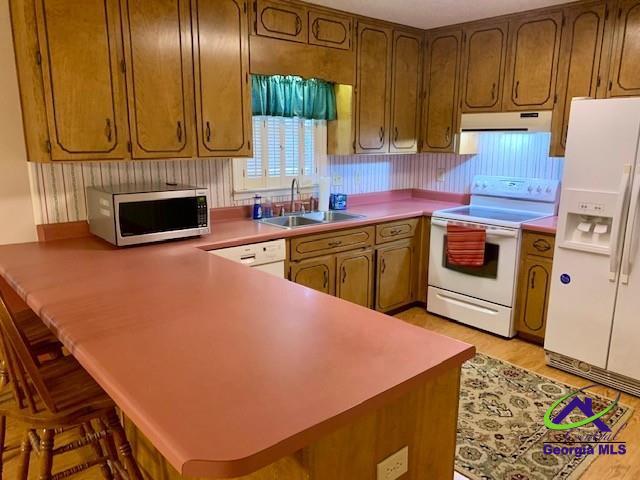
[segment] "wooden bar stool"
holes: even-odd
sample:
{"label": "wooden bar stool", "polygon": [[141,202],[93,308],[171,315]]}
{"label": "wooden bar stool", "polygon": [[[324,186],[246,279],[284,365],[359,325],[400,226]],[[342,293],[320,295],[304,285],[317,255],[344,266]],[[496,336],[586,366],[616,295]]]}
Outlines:
{"label": "wooden bar stool", "polygon": [[[133,456],[115,409],[115,404],[93,379],[72,356],[62,356],[43,362],[38,361],[38,355],[0,297],[0,343],[7,366],[10,388],[3,388],[0,392],[0,416],[25,424],[26,430],[22,441],[17,480],[27,480],[31,453],[35,453],[39,460],[38,479],[43,480],[60,480],[99,465],[104,479],[142,480],[142,476]],[[95,458],[57,473],[52,472],[54,456],[88,445],[94,449]],[[79,439],[65,445],[55,446],[55,438],[58,432],[78,428],[81,434]],[[93,430],[92,422],[98,426],[98,431]]]}

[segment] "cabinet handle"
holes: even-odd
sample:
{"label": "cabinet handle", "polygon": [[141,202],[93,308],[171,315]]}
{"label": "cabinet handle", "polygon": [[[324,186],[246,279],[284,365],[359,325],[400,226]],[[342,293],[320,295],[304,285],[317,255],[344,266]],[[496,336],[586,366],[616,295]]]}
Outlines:
{"label": "cabinet handle", "polygon": [[395,236],[402,232],[401,231],[400,229],[394,229],[390,231],[390,235],[393,236]]}
{"label": "cabinet handle", "polygon": [[449,142],[451,137],[450,138],[451,132],[451,128],[449,125],[446,129],[445,136],[446,141]]}
{"label": "cabinet handle", "polygon": [[545,252],[551,249],[551,247],[550,243],[542,239],[537,239],[533,244],[534,248],[539,251],[541,252]]}
{"label": "cabinet handle", "polygon": [[495,99],[496,91],[496,85],[495,81],[492,85],[491,96],[493,101]]}
{"label": "cabinet handle", "polygon": [[319,35],[320,27],[319,20],[316,20],[313,25],[313,29],[314,37],[317,39],[319,39]]}
{"label": "cabinet handle", "polygon": [[347,277],[347,273],[346,269],[343,264],[341,269],[342,275],[341,283],[345,283]]}
{"label": "cabinet handle", "polygon": [[183,131],[182,128],[182,123],[183,122],[179,121],[177,123],[177,138],[179,142],[182,142]]}
{"label": "cabinet handle", "polygon": [[206,123],[205,135],[206,137],[206,141],[208,144],[211,140],[211,128],[210,123],[208,120]]}
{"label": "cabinet handle", "polygon": [[302,22],[299,16],[296,16],[296,30],[295,34],[296,36],[301,32],[302,26]]}
{"label": "cabinet handle", "polygon": [[516,81],[515,90],[515,98],[517,99],[519,95],[519,90],[520,80]]}
{"label": "cabinet handle", "polygon": [[323,288],[327,288],[328,284],[328,272],[325,270],[323,273]]}
{"label": "cabinet handle", "polygon": [[106,119],[105,134],[107,139],[109,143],[112,141],[112,128],[111,119],[109,118]]}
{"label": "cabinet handle", "polygon": [[386,263],[384,258],[382,258],[381,263],[381,273],[384,273],[386,269]]}
{"label": "cabinet handle", "polygon": [[535,284],[536,274],[535,269],[532,273],[530,287],[532,290],[535,289]]}
{"label": "cabinet handle", "polygon": [[331,247],[336,247],[342,245],[342,241],[338,241],[340,240],[336,241],[332,241],[327,244]]}
{"label": "cabinet handle", "polygon": [[398,142],[397,141],[399,137],[399,132],[398,127],[395,127],[394,134],[394,142]]}
{"label": "cabinet handle", "polygon": [[379,138],[381,142],[383,142],[384,134],[384,127],[381,126],[380,129],[379,134]]}

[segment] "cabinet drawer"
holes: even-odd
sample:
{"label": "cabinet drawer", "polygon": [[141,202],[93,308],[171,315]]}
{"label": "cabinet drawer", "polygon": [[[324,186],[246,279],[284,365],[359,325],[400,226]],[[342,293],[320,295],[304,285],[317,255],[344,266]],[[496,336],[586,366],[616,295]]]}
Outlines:
{"label": "cabinet drawer", "polygon": [[369,247],[373,246],[374,231],[373,227],[361,228],[295,238],[291,239],[291,252],[290,257],[292,261],[354,249],[358,248]]}
{"label": "cabinet drawer", "polygon": [[553,258],[555,242],[555,237],[551,235],[539,234],[535,233],[525,232],[523,239],[523,249],[525,254],[528,255],[540,256],[548,258]]}
{"label": "cabinet drawer", "polygon": [[406,238],[410,238],[414,236],[418,226],[419,221],[418,217],[404,220],[382,224],[376,226],[376,244],[384,243]]}

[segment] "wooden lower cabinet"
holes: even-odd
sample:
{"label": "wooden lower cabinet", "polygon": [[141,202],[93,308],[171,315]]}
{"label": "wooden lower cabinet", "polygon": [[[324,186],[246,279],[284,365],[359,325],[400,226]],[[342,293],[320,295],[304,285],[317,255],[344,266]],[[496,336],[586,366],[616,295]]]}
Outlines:
{"label": "wooden lower cabinet", "polygon": [[399,308],[413,302],[414,298],[416,263],[415,246],[413,240],[402,240],[378,248],[376,260],[376,310],[384,312]]}
{"label": "wooden lower cabinet", "polygon": [[373,282],[374,276],[373,251],[369,249],[367,250],[343,253],[336,256],[336,296],[342,299],[370,308],[373,306]]}
{"label": "wooden lower cabinet", "polygon": [[319,257],[295,262],[290,264],[290,280],[297,283],[330,295],[335,295],[335,269],[336,263],[335,256],[331,255],[329,256]]}
{"label": "wooden lower cabinet", "polygon": [[516,309],[516,328],[520,336],[540,343],[544,342],[552,270],[554,237],[550,235],[538,234],[525,232],[523,239],[523,245],[520,263]]}

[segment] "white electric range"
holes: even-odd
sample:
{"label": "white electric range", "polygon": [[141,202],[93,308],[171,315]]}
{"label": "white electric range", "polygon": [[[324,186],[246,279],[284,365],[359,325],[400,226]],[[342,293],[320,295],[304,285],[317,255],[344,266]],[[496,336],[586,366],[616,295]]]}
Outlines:
{"label": "white electric range", "polygon": [[[559,182],[554,180],[488,176],[476,176],[472,185],[470,205],[437,211],[432,215],[427,307],[427,311],[506,337],[515,336],[514,308],[522,223],[557,214]],[[485,260],[483,265],[478,267],[462,267],[449,264],[447,260],[447,224],[478,227],[486,230]]]}

